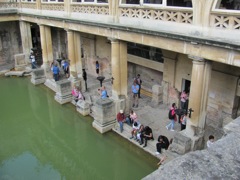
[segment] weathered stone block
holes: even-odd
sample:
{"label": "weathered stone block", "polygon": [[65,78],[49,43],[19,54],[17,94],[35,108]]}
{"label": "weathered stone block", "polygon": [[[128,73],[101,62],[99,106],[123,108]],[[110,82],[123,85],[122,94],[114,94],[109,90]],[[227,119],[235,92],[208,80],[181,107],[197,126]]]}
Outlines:
{"label": "weathered stone block", "polygon": [[56,84],[56,89],[57,91],[55,96],[55,100],[61,104],[65,104],[66,103],[71,102],[72,98],[71,89],[71,83],[70,81],[65,79],[66,80],[57,81]]}
{"label": "weathered stone block", "polygon": [[87,104],[87,102],[83,100],[79,100],[76,105],[76,108],[78,112],[84,116],[86,116],[90,114],[90,106],[88,102]]}
{"label": "weathered stone block", "polygon": [[46,77],[45,74],[44,69],[40,68],[36,69],[33,69],[31,75],[31,82],[35,85],[41,84],[45,82],[46,81]]}
{"label": "weathered stone block", "polygon": [[27,65],[26,61],[25,60],[25,54],[16,54],[15,56],[14,54],[15,64],[15,70],[19,71],[24,70],[25,70],[25,69]]}
{"label": "weathered stone block", "polygon": [[92,124],[94,128],[96,128],[99,132],[104,133],[112,129],[116,122],[115,111],[115,105],[113,101],[113,100],[106,98],[108,99],[98,99],[96,102],[95,108],[94,120]]}
{"label": "weathered stone block", "polygon": [[191,138],[187,137],[187,135],[183,132],[185,131],[181,131],[177,133],[174,137],[173,142],[169,148],[172,152],[175,152],[179,154],[184,154],[190,151],[191,149],[191,145],[192,141]]}
{"label": "weathered stone block", "polygon": [[152,88],[152,99],[151,104],[152,106],[156,106],[163,102],[163,87],[159,85],[153,85]]}

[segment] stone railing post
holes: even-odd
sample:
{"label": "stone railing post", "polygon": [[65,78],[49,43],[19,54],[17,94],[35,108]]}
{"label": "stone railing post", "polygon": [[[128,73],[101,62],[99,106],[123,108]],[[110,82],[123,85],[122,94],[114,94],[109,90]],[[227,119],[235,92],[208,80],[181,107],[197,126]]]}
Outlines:
{"label": "stone railing post", "polygon": [[63,79],[65,80],[57,81],[56,84],[56,89],[57,91],[55,97],[54,97],[56,101],[60,103],[60,104],[64,104],[72,101],[71,86],[71,82],[69,80]]}
{"label": "stone railing post", "polygon": [[104,133],[111,130],[114,126],[116,122],[115,111],[115,107],[114,102],[110,99],[106,98],[108,99],[98,99],[96,102],[94,118],[94,120],[92,124],[92,126],[96,129],[101,133]]}
{"label": "stone railing post", "polygon": [[152,88],[152,99],[151,104],[152,106],[156,106],[163,102],[163,87],[159,85],[153,85]]}
{"label": "stone railing post", "polygon": [[79,100],[76,105],[76,110],[81,114],[84,116],[86,116],[90,114],[90,106],[88,102],[87,104],[87,102],[83,100]]}
{"label": "stone railing post", "polygon": [[33,69],[31,75],[31,82],[35,85],[41,84],[45,82],[46,80],[45,72],[44,69],[40,68],[36,69]]}

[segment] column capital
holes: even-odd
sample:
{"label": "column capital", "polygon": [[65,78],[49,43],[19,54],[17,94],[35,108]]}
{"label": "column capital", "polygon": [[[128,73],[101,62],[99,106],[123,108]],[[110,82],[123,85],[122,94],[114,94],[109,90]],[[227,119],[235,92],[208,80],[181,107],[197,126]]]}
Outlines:
{"label": "column capital", "polygon": [[197,64],[201,65],[205,64],[206,60],[204,58],[196,56],[190,55],[188,55],[188,58],[194,60],[192,62],[193,64]]}
{"label": "column capital", "polygon": [[109,37],[107,39],[112,43],[118,43],[120,41],[118,39]]}

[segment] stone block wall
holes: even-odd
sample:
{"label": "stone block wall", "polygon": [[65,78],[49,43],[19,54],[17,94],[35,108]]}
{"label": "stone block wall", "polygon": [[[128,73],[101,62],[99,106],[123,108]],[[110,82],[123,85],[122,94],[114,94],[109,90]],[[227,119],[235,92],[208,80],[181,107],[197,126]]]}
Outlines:
{"label": "stone block wall", "polygon": [[9,64],[11,63],[14,64],[14,55],[22,52],[22,46],[21,48],[22,43],[20,33],[19,23],[16,21],[12,21],[14,22],[1,22],[0,25],[0,65]]}

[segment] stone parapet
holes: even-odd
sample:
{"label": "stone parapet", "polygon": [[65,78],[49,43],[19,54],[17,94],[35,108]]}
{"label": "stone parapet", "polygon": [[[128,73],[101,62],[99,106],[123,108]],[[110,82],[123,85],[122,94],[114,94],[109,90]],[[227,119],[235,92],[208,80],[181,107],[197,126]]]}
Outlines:
{"label": "stone parapet", "polygon": [[25,60],[25,54],[16,54],[15,56],[14,54],[15,64],[15,70],[20,71],[26,70],[25,69],[27,65],[26,61]]}
{"label": "stone parapet", "polygon": [[94,120],[92,124],[93,127],[97,129],[100,133],[104,133],[111,130],[115,124],[116,123],[115,106],[114,101],[110,99],[106,98],[107,99],[98,99],[96,102],[95,107]]}
{"label": "stone parapet", "polygon": [[76,105],[76,109],[78,112],[84,116],[86,116],[90,114],[90,107],[89,103],[88,103],[83,100],[79,100]]}
{"label": "stone parapet", "polygon": [[36,69],[33,69],[31,75],[31,82],[35,85],[41,84],[45,82],[46,81],[46,77],[45,74],[44,69],[40,68]]}
{"label": "stone parapet", "polygon": [[68,80],[60,80],[62,81],[57,81],[56,84],[56,88],[57,92],[56,90],[55,100],[61,104],[64,104],[72,101],[71,86],[71,82]]}
{"label": "stone parapet", "polygon": [[152,106],[156,106],[163,102],[163,87],[159,85],[153,85],[152,88],[152,99],[151,104]]}

